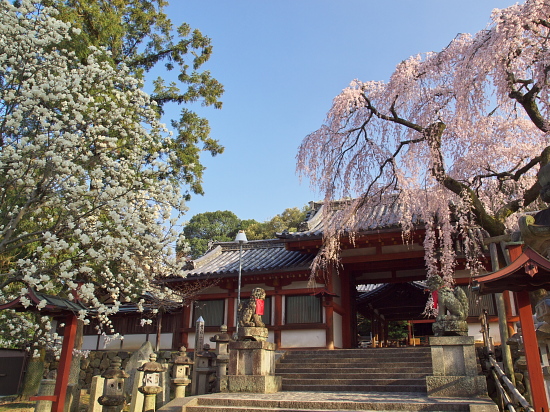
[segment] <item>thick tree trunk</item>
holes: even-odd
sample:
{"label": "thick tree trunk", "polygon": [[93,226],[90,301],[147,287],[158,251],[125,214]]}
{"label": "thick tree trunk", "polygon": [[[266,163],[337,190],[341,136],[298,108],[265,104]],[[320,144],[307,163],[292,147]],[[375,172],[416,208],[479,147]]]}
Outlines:
{"label": "thick tree trunk", "polygon": [[26,370],[23,382],[23,386],[20,394],[17,399],[23,401],[28,401],[29,397],[37,395],[44,372],[45,349],[43,346],[38,348],[39,357],[34,358],[32,355],[32,350],[27,363]]}

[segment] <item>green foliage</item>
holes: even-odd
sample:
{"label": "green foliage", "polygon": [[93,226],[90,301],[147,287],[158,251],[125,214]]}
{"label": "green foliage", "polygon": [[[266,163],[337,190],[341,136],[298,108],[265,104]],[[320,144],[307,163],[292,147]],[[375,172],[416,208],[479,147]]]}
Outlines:
{"label": "green foliage", "polygon": [[[176,28],[163,10],[169,2],[162,0],[43,0],[44,5],[53,7],[59,11],[59,18],[82,30],[61,46],[74,52],[85,63],[92,47],[104,47],[110,51],[113,66],[126,65],[138,79],[146,79],[145,75],[155,69],[156,74],[160,65],[164,63],[165,75],[175,69],[177,81],[167,83],[161,76],[153,81],[154,90],[151,97],[157,104],[159,116],[163,114],[166,104],[189,104],[198,102],[204,106],[222,107],[220,99],[224,88],[208,71],[199,69],[210,58],[212,51],[211,39],[184,23]],[[176,155],[168,160],[171,167],[167,173],[173,178],[186,184],[185,198],[189,199],[191,193],[203,194],[202,179],[204,168],[200,162],[200,154],[205,151],[214,156],[223,152],[224,148],[215,140],[210,137],[210,129],[207,120],[199,116],[187,107],[182,107],[179,118],[170,120],[175,133],[172,140],[167,143]]]}
{"label": "green foliage", "polygon": [[[408,337],[408,321],[390,321],[388,325],[388,336],[390,340],[402,340]],[[371,320],[366,318],[362,315],[358,313],[357,316],[357,333],[361,336],[369,336],[372,331]]]}
{"label": "green foliage", "polygon": [[277,215],[267,222],[251,224],[246,230],[248,240],[257,240],[274,238],[276,233],[280,233],[286,230],[290,232],[297,231],[300,223],[304,221],[308,207],[306,206],[300,209],[296,207],[285,209],[282,213]]}
{"label": "green foliage", "polygon": [[184,234],[190,249],[190,257],[197,258],[203,255],[208,249],[208,243],[212,241],[218,241],[225,242],[234,240],[236,234],[240,227],[241,220],[232,212],[228,211],[218,211],[214,212],[207,212],[198,214],[192,217],[184,229]]}
{"label": "green foliage", "polygon": [[390,339],[395,340],[400,340],[408,338],[408,321],[390,321],[388,327],[388,334]]}
{"label": "green foliage", "polygon": [[232,212],[228,211],[206,212],[193,216],[185,227],[183,233],[185,237],[189,257],[195,259],[205,254],[208,250],[208,244],[213,241],[229,242],[234,240],[238,230],[244,230],[248,240],[254,240],[271,239],[275,238],[275,234],[285,230],[292,231],[296,231],[299,225],[305,218],[307,207],[305,206],[301,209],[296,207],[292,208],[288,208],[268,221],[260,223],[253,219],[241,220]]}

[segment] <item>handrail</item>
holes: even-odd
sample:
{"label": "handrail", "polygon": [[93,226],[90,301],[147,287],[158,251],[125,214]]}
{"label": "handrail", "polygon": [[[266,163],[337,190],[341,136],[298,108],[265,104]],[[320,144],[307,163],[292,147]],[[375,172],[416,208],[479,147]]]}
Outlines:
{"label": "handrail", "polygon": [[495,383],[502,401],[502,409],[506,408],[509,412],[515,412],[515,409],[511,400],[504,388],[500,382],[497,374],[495,370],[490,371],[492,372],[493,379]]}
{"label": "handrail", "polygon": [[501,398],[504,402],[503,406],[511,412],[515,412],[515,408],[511,398],[527,412],[535,412],[534,408],[529,403],[518,390],[500,367],[500,366],[495,359],[491,341],[489,337],[489,327],[487,310],[484,310],[480,318],[482,325],[482,330],[481,330],[484,340],[484,344],[487,350],[486,353],[490,363],[493,377]]}
{"label": "handrail", "polygon": [[493,355],[494,354],[489,354],[489,360],[491,364],[494,373],[496,373],[498,379],[494,380],[500,384],[500,380],[505,384],[508,390],[516,402],[520,404],[526,411],[530,412],[534,412],[534,410],[529,403],[512,383],[510,380],[502,370]]}

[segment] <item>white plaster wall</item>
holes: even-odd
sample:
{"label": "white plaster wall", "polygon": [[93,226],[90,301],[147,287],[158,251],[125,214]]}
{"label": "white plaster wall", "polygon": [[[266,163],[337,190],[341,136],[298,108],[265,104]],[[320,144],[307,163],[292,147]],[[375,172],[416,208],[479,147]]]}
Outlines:
{"label": "white plaster wall", "polygon": [[[130,335],[125,335],[125,338],[123,342],[123,346],[125,349],[132,350],[137,350],[146,342],[147,336],[146,334],[132,334]],[[150,343],[153,343],[153,347],[157,343],[153,341]]]}
{"label": "white plaster wall", "polygon": [[[161,350],[170,349],[172,348],[173,334],[171,333],[161,333],[160,340],[160,348]],[[156,345],[156,334],[149,334],[149,336],[148,340],[153,346],[154,349]],[[123,344],[123,349],[128,349],[126,346],[126,339],[125,337]],[[139,349],[141,345],[138,347],[134,349]]]}
{"label": "white plaster wall", "polygon": [[97,350],[98,339],[99,335],[89,335],[83,337],[83,341],[82,350]]}
{"label": "white plaster wall", "polygon": [[[476,342],[483,342],[483,337],[481,331],[480,333],[481,327],[481,323],[468,323],[469,332],[469,336],[473,336]],[[501,341],[499,327],[498,322],[489,322],[489,334],[493,339],[493,343],[500,346]]]}
{"label": "white plaster wall", "polygon": [[334,311],[333,316],[333,326],[334,344],[336,348],[342,348],[343,346],[343,338],[342,333],[343,335],[342,320],[342,316]]}
{"label": "white plaster wall", "polygon": [[311,330],[303,330],[281,331],[281,347],[284,348],[315,347],[326,347],[326,333],[324,329],[313,329]]}
{"label": "white plaster wall", "polygon": [[[121,348],[121,339],[109,340],[112,336],[107,336],[101,335],[100,338],[98,349],[101,350],[116,350]],[[147,335],[142,335],[144,336],[143,341],[145,341],[145,336]],[[108,343],[105,342],[108,341]]]}
{"label": "white plaster wall", "polygon": [[[216,342],[210,342],[210,338],[220,332],[205,332],[204,339],[204,343],[208,343],[213,350],[216,346]],[[193,332],[188,334],[188,342],[189,344],[188,349],[194,349],[195,341],[195,333]]]}

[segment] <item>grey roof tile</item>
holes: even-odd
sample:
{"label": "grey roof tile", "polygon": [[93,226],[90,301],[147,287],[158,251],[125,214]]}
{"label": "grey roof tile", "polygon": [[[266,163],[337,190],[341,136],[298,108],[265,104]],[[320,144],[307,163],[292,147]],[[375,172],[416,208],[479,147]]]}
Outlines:
{"label": "grey roof tile", "polygon": [[[326,224],[343,225],[340,221],[343,215],[343,209],[351,205],[355,200],[344,200],[334,201],[328,206],[323,202],[311,202],[311,210],[297,232],[288,232],[278,233],[277,237],[282,239],[295,240],[310,238],[321,238]],[[389,198],[384,202],[374,203],[360,210],[356,217],[354,226],[351,230],[357,232],[365,232],[384,229],[394,229],[399,228],[400,204],[393,198]],[[419,222],[418,218],[413,216],[414,221]],[[327,207],[331,207],[328,211]]]}
{"label": "grey roof tile", "polygon": [[[285,243],[280,240],[274,239],[272,240],[250,241],[242,246],[242,274],[257,274],[269,272],[304,270],[308,270],[315,255],[292,251],[285,250]],[[221,276],[238,273],[239,265],[239,244],[234,242],[218,242],[207,254],[193,262],[194,268],[186,272],[187,277],[216,276]]]}

